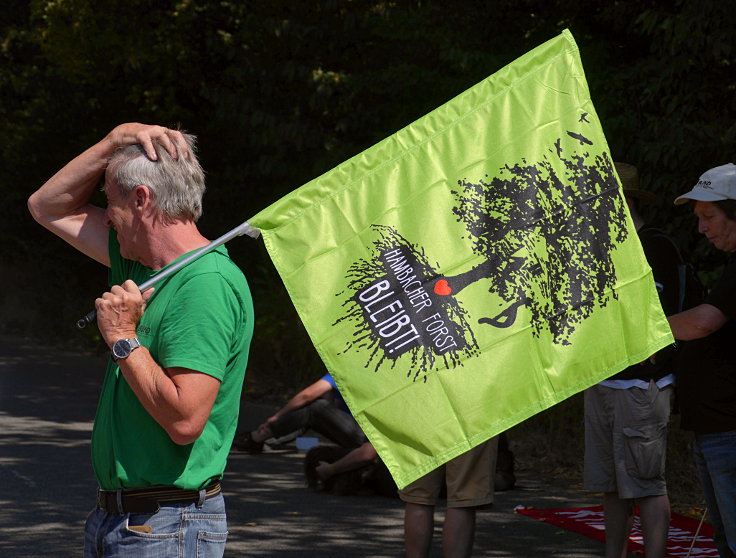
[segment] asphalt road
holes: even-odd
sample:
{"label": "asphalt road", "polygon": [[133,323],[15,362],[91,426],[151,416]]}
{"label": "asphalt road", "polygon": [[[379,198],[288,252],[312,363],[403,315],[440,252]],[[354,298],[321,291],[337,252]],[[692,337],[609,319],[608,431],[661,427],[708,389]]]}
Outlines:
{"label": "asphalt road", "polygon": [[[20,339],[1,338],[0,349],[0,558],[21,558],[81,556],[84,521],[94,502],[96,486],[89,458],[89,440],[105,357],[62,352]],[[337,496],[308,489],[303,483],[302,454],[289,447],[255,456],[232,452],[224,482],[230,533],[225,556],[298,558],[403,557],[403,509],[400,500],[376,496]],[[496,494],[494,509],[478,514],[475,556],[511,557],[586,558],[603,555],[602,543],[514,513],[515,505],[542,508],[574,507],[599,504],[595,496],[551,479],[520,471],[516,489]],[[267,416],[272,409],[245,401],[241,413],[241,428],[250,429]],[[443,513],[441,506],[438,510],[432,557],[441,557],[440,535]]]}

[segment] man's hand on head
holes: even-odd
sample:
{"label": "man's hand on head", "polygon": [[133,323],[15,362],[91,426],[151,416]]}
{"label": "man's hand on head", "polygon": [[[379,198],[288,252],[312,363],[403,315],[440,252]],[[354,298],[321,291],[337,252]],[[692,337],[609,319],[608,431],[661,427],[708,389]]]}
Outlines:
{"label": "man's hand on head", "polygon": [[188,146],[183,136],[179,131],[156,125],[148,125],[137,123],[126,123],[116,127],[108,134],[107,139],[117,148],[137,144],[141,145],[147,156],[150,160],[154,161],[158,159],[153,143],[157,142],[170,154],[172,158],[177,159],[180,153],[187,159],[190,155]]}
{"label": "man's hand on head", "polygon": [[145,310],[146,304],[153,292],[153,288],[148,289],[142,294],[133,280],[127,280],[121,285],[116,285],[95,301],[98,327],[106,343],[111,347],[117,339],[135,337],[137,325]]}

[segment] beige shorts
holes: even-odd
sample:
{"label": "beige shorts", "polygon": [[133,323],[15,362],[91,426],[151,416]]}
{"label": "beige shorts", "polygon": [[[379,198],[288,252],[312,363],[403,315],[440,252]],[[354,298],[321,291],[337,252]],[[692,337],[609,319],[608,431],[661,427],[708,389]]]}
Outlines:
{"label": "beige shorts", "polygon": [[498,438],[494,437],[423,476],[399,491],[400,498],[405,502],[431,506],[435,505],[446,482],[447,488],[447,507],[455,508],[488,506],[493,502],[495,469]]}
{"label": "beige shorts", "polygon": [[589,388],[585,393],[585,440],[584,485],[586,489],[595,492],[616,492],[621,499],[633,499],[667,494],[665,475],[665,466],[668,425],[673,394],[672,385],[660,389],[652,382],[647,390],[639,388],[617,389],[599,385]]}

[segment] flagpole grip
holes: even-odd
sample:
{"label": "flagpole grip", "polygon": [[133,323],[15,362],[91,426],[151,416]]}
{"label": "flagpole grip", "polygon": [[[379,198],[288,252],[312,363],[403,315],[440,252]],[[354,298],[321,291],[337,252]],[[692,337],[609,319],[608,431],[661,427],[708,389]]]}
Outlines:
{"label": "flagpole grip", "polygon": [[84,329],[90,325],[96,322],[96,313],[97,315],[96,309],[89,312],[84,316],[78,320],[76,324],[78,329]]}

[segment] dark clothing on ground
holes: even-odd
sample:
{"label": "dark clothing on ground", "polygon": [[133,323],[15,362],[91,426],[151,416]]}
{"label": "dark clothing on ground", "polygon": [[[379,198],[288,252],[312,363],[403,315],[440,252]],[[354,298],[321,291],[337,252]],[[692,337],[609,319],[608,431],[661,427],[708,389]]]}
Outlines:
{"label": "dark clothing on ground", "polygon": [[367,439],[365,435],[353,417],[348,413],[336,407],[332,402],[325,398],[319,398],[303,407],[287,413],[269,425],[275,438],[286,436],[294,432],[301,432],[311,429],[323,435],[335,443],[345,448],[356,448],[363,444]]}

